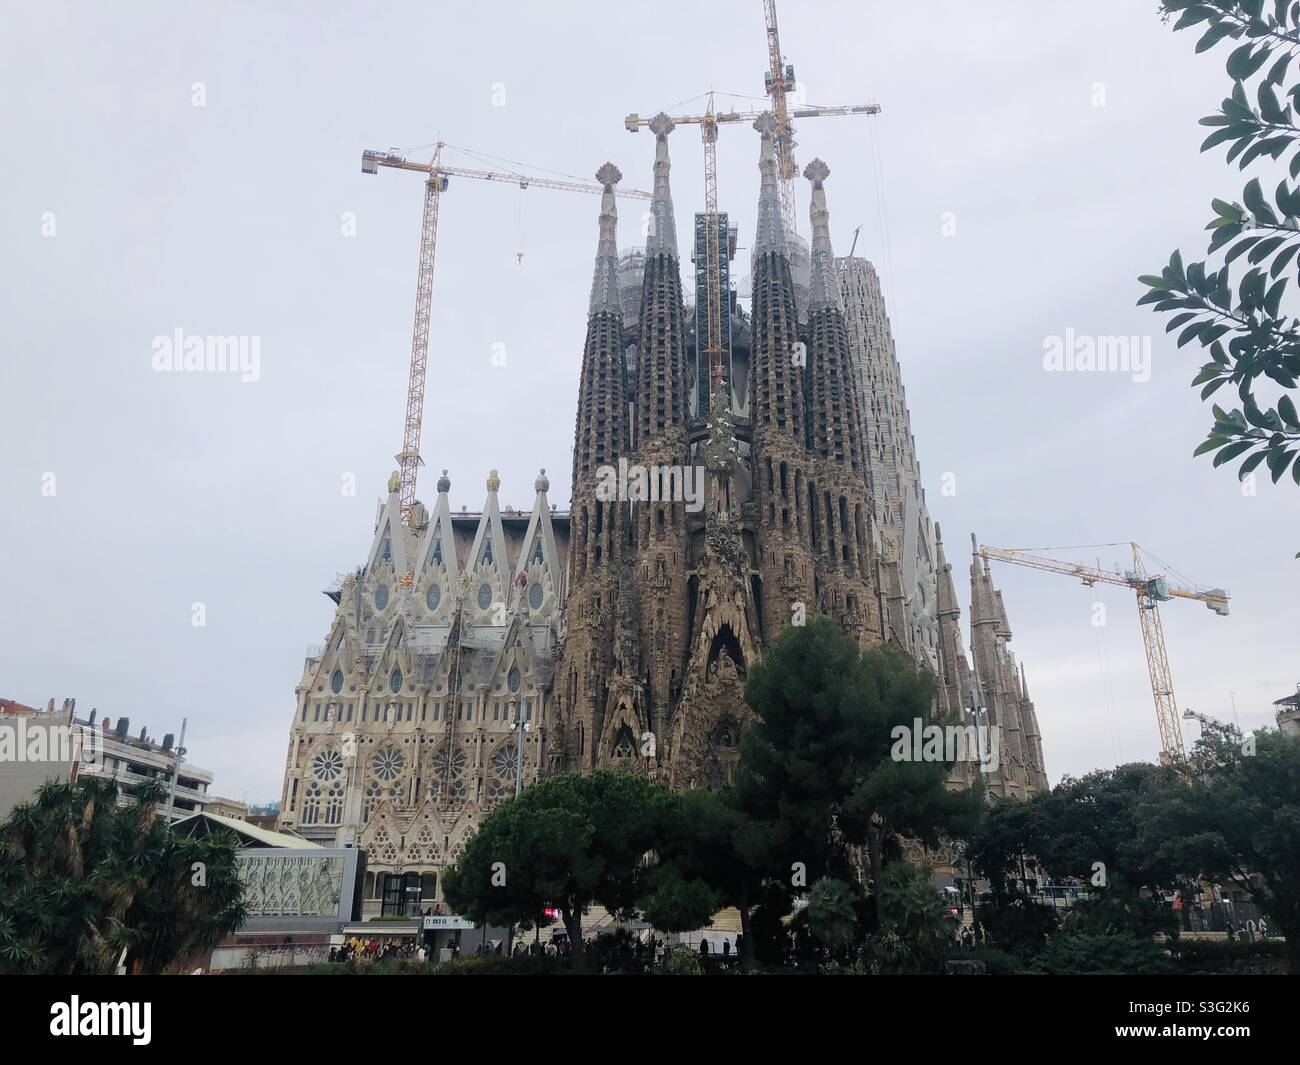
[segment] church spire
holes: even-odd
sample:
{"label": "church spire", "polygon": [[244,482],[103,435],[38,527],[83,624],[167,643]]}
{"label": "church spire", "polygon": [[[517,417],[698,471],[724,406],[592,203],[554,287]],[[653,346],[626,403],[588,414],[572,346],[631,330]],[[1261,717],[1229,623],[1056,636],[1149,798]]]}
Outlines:
{"label": "church spire", "polygon": [[852,355],[831,246],[824,180],[831,172],[821,159],[815,159],[805,168],[804,175],[812,184],[810,215],[813,233],[808,342],[809,425],[812,447],[821,456],[848,467],[853,473],[866,477],[866,462],[862,454],[863,436]]}
{"label": "church spire", "polygon": [[788,257],[779,190],[777,180],[774,134],[777,120],[771,111],[765,111],[755,121],[753,126],[760,133],[761,143],[759,167],[761,178],[757,231],[754,252],[755,256],[774,251],[784,257]]}
{"label": "church spire", "polygon": [[573,463],[573,492],[576,499],[601,467],[613,463],[626,452],[625,394],[622,343],[622,319],[617,276],[618,256],[615,236],[617,217],[614,199],[614,187],[623,176],[612,163],[605,163],[595,176],[604,187],[599,222],[599,236],[580,379]]}
{"label": "church spire", "polygon": [[614,188],[623,176],[616,166],[607,161],[596,173],[596,179],[603,185],[603,190],[599,220],[599,239],[588,314],[594,314],[604,311],[621,315],[617,272],[618,268],[618,255],[616,239],[617,211],[615,201]]}
{"label": "church spire", "polygon": [[666,254],[674,257],[678,256],[675,222],[669,179],[670,165],[667,137],[675,127],[675,122],[666,114],[661,112],[650,119],[649,128],[656,138],[653,193],[651,206],[652,224],[647,240],[646,249],[647,256]]}
{"label": "church spire", "polygon": [[675,126],[671,118],[661,112],[650,121],[650,128],[656,135],[651,231],[648,236],[641,294],[637,373],[635,446],[645,464],[650,453],[668,449],[657,461],[682,463],[685,454],[686,386],[685,324],[675,226],[669,183],[667,136]]}
{"label": "church spire", "polygon": [[828,306],[843,310],[843,303],[835,269],[829,229],[829,213],[826,203],[824,180],[830,173],[829,167],[819,158],[814,160],[804,169],[804,175],[813,184],[810,211],[812,230],[810,298],[809,305],[812,311]]}

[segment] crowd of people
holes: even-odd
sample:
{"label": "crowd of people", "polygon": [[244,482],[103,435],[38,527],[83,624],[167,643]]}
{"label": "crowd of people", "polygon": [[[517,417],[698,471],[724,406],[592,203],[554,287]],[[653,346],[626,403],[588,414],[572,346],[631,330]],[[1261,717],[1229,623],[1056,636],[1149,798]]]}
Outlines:
{"label": "crowd of people", "polygon": [[329,962],[344,962],[360,958],[377,961],[393,958],[423,962],[428,959],[425,947],[418,944],[414,938],[407,938],[401,941],[387,939],[351,937],[340,946],[330,948]]}

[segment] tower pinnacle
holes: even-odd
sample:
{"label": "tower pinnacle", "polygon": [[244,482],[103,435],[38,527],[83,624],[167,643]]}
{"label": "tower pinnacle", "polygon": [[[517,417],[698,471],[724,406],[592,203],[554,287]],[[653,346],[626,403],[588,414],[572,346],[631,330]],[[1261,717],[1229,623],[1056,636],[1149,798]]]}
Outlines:
{"label": "tower pinnacle", "polygon": [[617,314],[621,312],[617,279],[618,257],[616,239],[617,211],[615,203],[614,187],[621,180],[622,175],[618,168],[608,161],[596,172],[596,178],[604,187],[599,218],[599,238],[588,314],[595,314],[603,311]]}
{"label": "tower pinnacle", "polygon": [[774,135],[777,123],[771,111],[764,111],[752,125],[760,133],[761,141],[759,166],[761,178],[757,233],[754,250],[755,256],[774,251],[783,256],[788,256],[782,214],[780,194],[777,181]]}
{"label": "tower pinnacle", "polygon": [[829,306],[843,309],[843,305],[838,281],[834,266],[834,260],[829,230],[829,213],[826,203],[824,180],[830,173],[829,167],[818,158],[809,163],[803,174],[812,184],[810,215],[812,227],[811,272],[809,305],[811,310]]}
{"label": "tower pinnacle", "polygon": [[669,157],[667,137],[675,127],[675,122],[666,114],[661,112],[650,119],[649,128],[656,138],[653,193],[651,207],[652,223],[646,246],[647,255],[664,254],[678,256],[675,223],[669,180],[671,166]]}

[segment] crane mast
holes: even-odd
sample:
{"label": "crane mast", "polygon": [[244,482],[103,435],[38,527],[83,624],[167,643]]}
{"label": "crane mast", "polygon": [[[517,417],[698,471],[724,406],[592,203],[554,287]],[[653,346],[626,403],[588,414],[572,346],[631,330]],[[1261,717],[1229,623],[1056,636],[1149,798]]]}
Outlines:
{"label": "crane mast", "polygon": [[[602,194],[602,185],[529,176],[520,173],[479,170],[441,165],[441,156],[445,144],[439,141],[428,164],[409,160],[393,149],[387,152],[367,150],[362,153],[362,172],[375,175],[379,167],[416,171],[427,175],[422,216],[414,318],[401,450],[395,457],[398,464],[398,487],[403,524],[411,525],[419,467],[422,463],[420,445],[427,367],[438,215],[441,194],[446,191],[451,176],[517,184],[521,189],[536,186],[560,190]],[[636,199],[651,199],[650,194],[637,189],[625,189],[619,194]]]}
{"label": "crane mast", "polygon": [[1162,761],[1182,760],[1184,749],[1171,672],[1158,604],[1176,597],[1200,601],[1219,616],[1229,614],[1229,595],[1224,589],[1188,589],[1171,585],[1165,576],[1149,576],[1143,562],[1139,545],[1129,542],[1133,558],[1133,570],[1120,572],[1044,557],[1023,549],[979,546],[979,557],[1074,577],[1089,587],[1102,583],[1126,586],[1135,592],[1161,745]]}
{"label": "crane mast", "polygon": [[[722,124],[756,120],[763,112],[730,110],[721,112],[715,110],[714,94],[710,91],[705,113],[670,117],[674,124],[695,124],[700,126],[704,150],[706,288],[706,333],[703,350],[714,386],[725,380],[726,368],[723,364],[725,353],[721,333],[721,302],[720,271],[722,234],[719,226],[716,150],[718,128]],[[880,113],[879,104],[866,104],[823,107],[813,106],[796,109],[793,114],[799,117],[816,117]],[[784,178],[779,157],[778,162],[784,224],[793,232],[793,154],[787,151],[789,178]],[[653,120],[631,112],[624,120],[625,130],[635,133]],[[782,95],[781,108],[787,128],[790,115]],[[782,120],[778,115],[778,130]]]}
{"label": "crane mast", "polygon": [[764,0],[764,9],[769,65],[765,75],[765,88],[772,102],[772,110],[777,123],[775,142],[778,182],[783,220],[788,232],[797,232],[794,205],[794,182],[796,168],[793,150],[795,145],[786,94],[794,88],[794,72],[792,64],[783,67],[779,36],[775,0]]}

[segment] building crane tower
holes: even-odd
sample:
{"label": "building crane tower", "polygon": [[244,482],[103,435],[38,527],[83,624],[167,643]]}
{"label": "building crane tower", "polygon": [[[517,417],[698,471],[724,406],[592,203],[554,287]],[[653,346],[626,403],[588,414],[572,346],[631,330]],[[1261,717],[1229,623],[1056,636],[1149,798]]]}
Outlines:
{"label": "building crane tower", "polygon": [[[419,452],[426,375],[439,202],[452,176],[515,184],[522,189],[532,186],[601,195],[603,185],[536,177],[519,173],[470,169],[442,165],[441,158],[444,142],[438,142],[429,162],[410,161],[394,149],[383,151],[365,150],[362,154],[362,173],[375,174],[382,167],[414,171],[427,175],[422,220],[415,309],[402,447],[396,458],[399,465],[400,500],[403,524],[410,525],[418,471],[422,462]],[[619,195],[640,199],[651,199],[649,193],[633,189],[619,189]]]}
{"label": "building crane tower", "polygon": [[1164,575],[1148,575],[1143,563],[1141,550],[1136,543],[1129,543],[1133,557],[1133,570],[1120,572],[1054,559],[1035,554],[1028,549],[980,546],[977,551],[983,559],[1000,561],[1075,577],[1090,587],[1103,583],[1129,587],[1135,591],[1155,707],[1163,762],[1183,758],[1184,748],[1168,658],[1158,604],[1176,598],[1200,601],[1219,616],[1229,614],[1229,593],[1223,589],[1189,589],[1171,585]]}
{"label": "building crane tower", "polygon": [[[756,120],[763,111],[715,111],[713,92],[709,92],[704,114],[669,116],[674,124],[695,124],[700,126],[704,152],[706,278],[708,287],[706,293],[707,335],[702,349],[710,368],[711,379],[716,383],[725,376],[726,370],[721,361],[725,354],[721,334],[720,254],[722,236],[719,231],[716,152],[718,127],[722,124]],[[878,103],[823,107],[811,106],[788,111],[782,94],[780,106],[787,117],[783,120],[777,115],[779,130],[782,120],[788,130],[789,117],[818,117],[857,114],[878,114],[881,109]],[[789,231],[793,233],[793,171],[790,180],[781,179],[783,219]],[[654,120],[633,113],[625,117],[625,128],[634,134]],[[779,177],[782,172],[778,156]],[[792,153],[788,164],[793,167]]]}
{"label": "building crane tower", "polygon": [[789,232],[797,232],[794,205],[794,179],[797,173],[793,150],[796,143],[793,138],[793,128],[787,102],[787,93],[795,91],[796,84],[793,64],[784,64],[780,46],[775,0],[764,0],[765,22],[769,64],[764,76],[765,90],[772,102],[772,110],[777,123],[774,143],[777,165],[777,175],[784,224]]}

